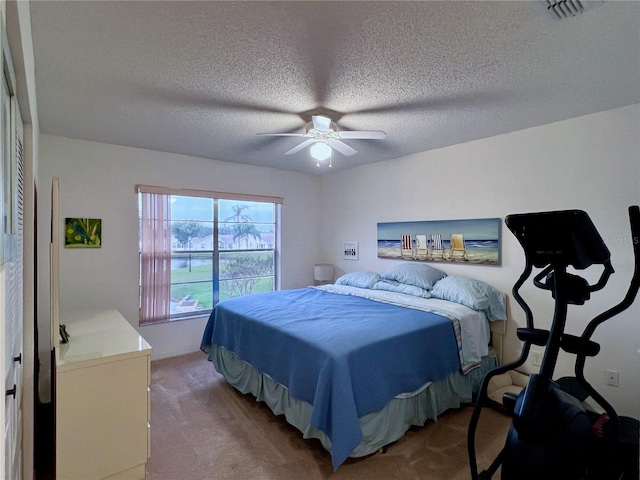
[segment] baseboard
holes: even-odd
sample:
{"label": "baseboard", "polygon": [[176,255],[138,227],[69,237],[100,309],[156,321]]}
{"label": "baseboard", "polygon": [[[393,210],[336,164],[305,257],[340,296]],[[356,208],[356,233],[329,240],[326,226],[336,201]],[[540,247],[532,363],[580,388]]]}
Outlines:
{"label": "baseboard", "polygon": [[[194,349],[193,347],[188,349],[184,349],[167,352],[166,351],[159,354],[152,353],[151,360],[153,361],[165,359],[179,356],[202,351],[198,348]],[[205,355],[204,353],[201,354]]]}

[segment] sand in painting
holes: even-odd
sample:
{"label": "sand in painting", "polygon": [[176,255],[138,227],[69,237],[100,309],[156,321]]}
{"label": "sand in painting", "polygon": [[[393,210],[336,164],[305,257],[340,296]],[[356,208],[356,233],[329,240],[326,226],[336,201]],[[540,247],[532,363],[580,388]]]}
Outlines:
{"label": "sand in painting", "polygon": [[405,252],[404,256],[401,255],[401,249],[398,247],[380,247],[378,250],[378,258],[386,258],[410,260],[437,262],[451,262],[460,263],[481,264],[494,265],[498,264],[499,258],[498,251],[493,249],[479,249],[467,248],[467,259],[464,259],[460,253],[456,253],[451,261],[449,257],[449,251],[445,249],[444,259],[439,255],[434,255],[433,259],[421,252],[415,260],[409,253]]}

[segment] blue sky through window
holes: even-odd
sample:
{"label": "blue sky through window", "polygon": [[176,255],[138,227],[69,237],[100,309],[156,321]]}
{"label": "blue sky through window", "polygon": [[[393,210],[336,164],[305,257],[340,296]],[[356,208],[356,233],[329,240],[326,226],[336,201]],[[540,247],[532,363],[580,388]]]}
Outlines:
{"label": "blue sky through window", "polygon": [[[213,221],[213,200],[208,198],[177,196],[171,196],[171,214],[172,220],[178,220]],[[252,222],[269,223],[274,223],[274,205],[270,203],[255,202],[234,200],[219,200],[219,207],[220,211],[219,218],[223,223],[226,219],[235,217],[234,206],[239,205],[248,206],[241,213],[250,218]]]}

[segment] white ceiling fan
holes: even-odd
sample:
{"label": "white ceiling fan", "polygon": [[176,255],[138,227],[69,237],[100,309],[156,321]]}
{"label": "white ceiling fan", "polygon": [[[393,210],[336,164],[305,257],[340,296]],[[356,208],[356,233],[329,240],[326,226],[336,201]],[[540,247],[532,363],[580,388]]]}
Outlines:
{"label": "white ceiling fan", "polygon": [[294,154],[310,146],[310,152],[313,158],[319,161],[330,159],[333,148],[334,149],[347,157],[358,152],[341,140],[344,139],[385,139],[386,133],[382,131],[338,131],[336,123],[332,122],[330,118],[323,115],[312,115],[312,121],[306,124],[306,133],[260,133],[257,135],[266,136],[280,136],[303,137],[308,139],[286,152],[285,155],[289,155]]}

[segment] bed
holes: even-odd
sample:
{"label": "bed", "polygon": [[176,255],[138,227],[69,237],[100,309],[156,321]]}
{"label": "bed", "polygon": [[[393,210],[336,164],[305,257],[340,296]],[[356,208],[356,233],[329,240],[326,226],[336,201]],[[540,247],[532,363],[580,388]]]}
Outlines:
{"label": "bed", "polygon": [[201,348],[228,382],[242,393],[250,393],[267,404],[276,415],[282,415],[307,438],[317,438],[330,453],[334,471],[348,458],[365,456],[398,439],[413,425],[420,426],[449,409],[471,401],[485,373],[499,364],[506,316],[504,295],[486,283],[466,277],[452,276],[430,266],[411,264],[397,266],[381,274],[373,272],[354,272],[340,277],[334,284],[250,295],[221,301],[213,309],[203,335]]}

